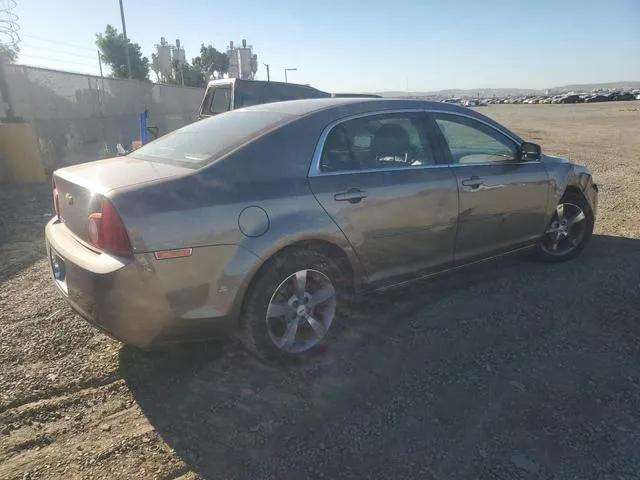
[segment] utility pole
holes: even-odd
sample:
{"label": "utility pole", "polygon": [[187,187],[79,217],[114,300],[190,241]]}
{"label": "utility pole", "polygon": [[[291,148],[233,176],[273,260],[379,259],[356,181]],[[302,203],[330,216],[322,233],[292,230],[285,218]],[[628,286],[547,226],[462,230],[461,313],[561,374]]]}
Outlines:
{"label": "utility pole", "polygon": [[99,50],[97,52],[98,55],[99,67],[101,82],[101,89],[102,90],[98,89],[99,95],[99,102],[102,103],[102,98],[104,94],[104,79],[103,74],[102,63],[101,54]]}
{"label": "utility pole", "polygon": [[126,31],[125,17],[124,13],[123,4],[122,0],[119,0],[119,2],[121,17],[123,33],[125,44],[125,54],[127,66],[128,78],[130,79],[132,78],[131,67],[129,47],[129,44]]}
{"label": "utility pole", "polygon": [[290,71],[297,71],[297,68],[286,68],[284,69],[285,77],[285,83],[288,83],[287,72]]}
{"label": "utility pole", "polygon": [[269,64],[264,63],[262,64],[266,67],[267,75],[267,81],[270,81],[270,75]]}
{"label": "utility pole", "polygon": [[98,51],[98,57],[99,65],[100,77],[103,78],[103,71],[102,67],[101,54],[99,50]]}

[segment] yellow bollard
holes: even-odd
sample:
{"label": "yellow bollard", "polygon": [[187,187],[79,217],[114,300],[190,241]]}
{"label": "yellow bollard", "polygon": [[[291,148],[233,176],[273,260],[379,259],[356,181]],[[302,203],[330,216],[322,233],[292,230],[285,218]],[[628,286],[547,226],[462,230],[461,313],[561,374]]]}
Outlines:
{"label": "yellow bollard", "polygon": [[21,122],[0,124],[0,162],[5,163],[0,169],[3,173],[3,180],[12,183],[37,183],[46,181],[46,176],[39,148],[37,137],[33,128],[30,124]]}

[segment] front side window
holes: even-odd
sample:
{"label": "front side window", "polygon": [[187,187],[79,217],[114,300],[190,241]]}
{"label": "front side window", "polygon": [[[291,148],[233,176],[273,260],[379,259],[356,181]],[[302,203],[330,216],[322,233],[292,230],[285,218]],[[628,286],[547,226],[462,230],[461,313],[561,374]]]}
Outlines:
{"label": "front side window", "polygon": [[436,123],[443,135],[451,153],[453,164],[470,164],[514,161],[518,160],[518,149],[516,143],[498,131],[482,123],[466,117],[448,114],[439,114],[434,116]]}
{"label": "front side window", "polygon": [[414,167],[434,164],[435,160],[425,134],[422,118],[418,113],[406,113],[404,114],[385,114],[368,116],[347,121],[335,126],[329,133],[325,141],[320,161],[320,172],[338,172],[343,171]]}
{"label": "front side window", "polygon": [[210,111],[209,113],[213,115],[226,112],[230,110],[231,102],[231,96],[232,92],[230,87],[218,87],[213,90],[212,98],[210,106]]}

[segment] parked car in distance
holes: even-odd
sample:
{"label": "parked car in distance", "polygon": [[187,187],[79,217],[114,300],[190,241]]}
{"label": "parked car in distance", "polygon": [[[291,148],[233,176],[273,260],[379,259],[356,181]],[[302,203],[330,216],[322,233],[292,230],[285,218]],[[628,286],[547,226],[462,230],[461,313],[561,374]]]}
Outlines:
{"label": "parked car in distance", "polygon": [[571,95],[566,95],[561,98],[559,103],[568,104],[578,103],[582,103],[583,101],[581,97],[579,95],[575,94],[569,94]]}
{"label": "parked car in distance", "polygon": [[606,95],[601,95],[597,94],[599,95],[591,95],[586,97],[584,101],[586,103],[592,103],[605,102],[609,100]]}
{"label": "parked car in distance", "polygon": [[176,130],[124,156],[62,168],[53,173],[55,216],[45,227],[46,245],[54,284],[65,299],[85,319],[121,341],[144,348],[180,341],[202,340],[236,330],[247,347],[269,359],[291,357],[313,349],[331,333],[335,322],[348,322],[340,313],[345,298],[353,294],[371,295],[377,289],[403,284],[516,251],[528,251],[547,262],[560,262],[577,256],[590,240],[597,208],[597,187],[586,167],[543,154],[540,148],[477,111],[441,102],[391,99],[329,98],[264,104],[223,113]]}
{"label": "parked car in distance", "polygon": [[442,103],[459,106],[464,106],[462,99],[458,98],[450,98],[442,100]]}
{"label": "parked car in distance", "polygon": [[616,101],[627,101],[636,100],[635,95],[629,92],[620,92],[615,95],[614,94],[613,100]]}

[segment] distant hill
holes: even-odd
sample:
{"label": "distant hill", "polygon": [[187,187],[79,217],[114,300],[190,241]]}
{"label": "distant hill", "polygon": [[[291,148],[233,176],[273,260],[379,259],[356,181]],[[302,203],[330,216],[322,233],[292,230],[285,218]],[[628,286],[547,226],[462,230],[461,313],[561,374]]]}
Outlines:
{"label": "distant hill", "polygon": [[[501,88],[479,88],[477,89],[448,89],[436,91],[419,92],[391,91],[380,92],[377,94],[386,97],[414,97],[425,98],[432,97],[436,98],[441,97],[499,97],[529,95],[545,95],[546,89]],[[590,91],[596,89],[631,89],[640,88],[640,81],[623,81],[617,82],[586,84],[576,84],[554,87],[548,89],[552,94],[574,91]]]}
{"label": "distant hill", "polygon": [[596,89],[635,89],[640,88],[640,81],[622,81],[618,82],[601,83],[587,84],[574,84],[551,88],[550,91],[554,93],[560,93],[570,91],[590,91]]}

